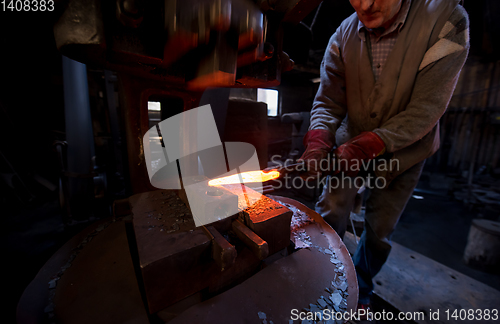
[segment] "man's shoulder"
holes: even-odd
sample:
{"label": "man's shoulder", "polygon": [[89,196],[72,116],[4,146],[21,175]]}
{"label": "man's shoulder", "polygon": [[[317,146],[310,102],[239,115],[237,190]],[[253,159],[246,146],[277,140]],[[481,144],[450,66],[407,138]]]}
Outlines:
{"label": "man's shoulder", "polygon": [[357,35],[358,32],[358,28],[359,20],[356,13],[354,11],[354,13],[342,21],[342,22],[337,29],[334,35],[332,35],[332,38],[336,38],[340,43],[346,42],[349,38],[350,37],[354,35]]}
{"label": "man's shoulder", "polygon": [[441,31],[439,36],[443,39],[453,42],[461,46],[468,47],[469,45],[469,20],[468,15],[464,8],[460,5],[457,5],[453,12],[449,17],[445,25]]}
{"label": "man's shoulder", "polygon": [[357,12],[353,12],[350,16],[343,20],[342,24],[352,24],[352,23],[357,25],[357,24],[359,21],[358,17],[356,13]]}
{"label": "man's shoulder", "polygon": [[468,14],[462,5],[458,4],[450,16],[448,20],[450,22],[455,25],[459,23],[467,23],[468,26],[468,23],[469,19]]}
{"label": "man's shoulder", "polygon": [[344,19],[342,23],[340,24],[339,29],[345,33],[345,32],[353,30],[357,30],[359,22],[358,16],[357,15],[355,11],[354,13],[345,19]]}

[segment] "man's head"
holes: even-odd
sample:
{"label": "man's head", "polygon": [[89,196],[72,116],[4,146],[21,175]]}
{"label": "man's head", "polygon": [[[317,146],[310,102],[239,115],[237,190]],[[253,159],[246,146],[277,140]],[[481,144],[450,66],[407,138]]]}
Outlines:
{"label": "man's head", "polygon": [[359,19],[367,28],[371,29],[388,28],[395,18],[401,7],[402,0],[350,0],[351,5],[354,7]]}

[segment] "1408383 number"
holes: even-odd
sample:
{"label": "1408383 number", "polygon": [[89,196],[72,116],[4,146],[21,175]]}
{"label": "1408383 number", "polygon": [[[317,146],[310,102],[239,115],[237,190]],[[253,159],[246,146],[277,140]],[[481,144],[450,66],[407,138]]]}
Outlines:
{"label": "1408383 number", "polygon": [[2,0],[1,2],[2,12],[8,11],[15,12],[15,11],[20,12],[34,12],[41,11],[39,12],[50,11],[54,11],[54,0]]}
{"label": "1408383 number", "polygon": [[472,320],[497,321],[499,317],[498,314],[498,309],[464,309],[456,310],[456,309],[452,311],[448,310],[445,311],[448,320],[452,319],[456,321],[461,320],[461,321],[466,320]]}

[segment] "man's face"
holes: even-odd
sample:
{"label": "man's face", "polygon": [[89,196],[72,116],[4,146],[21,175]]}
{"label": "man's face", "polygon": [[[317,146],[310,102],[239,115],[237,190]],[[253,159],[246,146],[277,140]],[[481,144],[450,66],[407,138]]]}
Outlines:
{"label": "man's face", "polygon": [[350,0],[351,5],[354,7],[360,21],[369,29],[386,28],[392,23],[392,20],[400,10],[402,0]]}

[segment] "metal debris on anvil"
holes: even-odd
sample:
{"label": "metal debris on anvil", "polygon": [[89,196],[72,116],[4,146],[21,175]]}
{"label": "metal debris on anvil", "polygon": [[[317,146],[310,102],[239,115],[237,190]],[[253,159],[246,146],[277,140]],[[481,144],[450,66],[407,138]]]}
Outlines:
{"label": "metal debris on anvil", "polygon": [[348,285],[346,281],[341,281],[338,283],[334,281],[332,281],[332,285],[333,287],[342,291],[345,292],[348,287]]}
{"label": "metal debris on anvil", "polygon": [[49,289],[52,289],[56,287],[57,282],[59,279],[60,278],[55,278],[50,281],[49,282]]}
{"label": "metal debris on anvil", "polygon": [[261,320],[261,324],[274,324],[272,320],[267,321],[267,317],[265,313],[259,311],[258,314],[259,319]]}
{"label": "metal debris on anvil", "polygon": [[292,232],[293,238],[294,236],[295,246],[297,248],[303,248],[312,247],[313,245],[310,237],[306,232],[304,229],[299,229],[296,231]]}
{"label": "metal debris on anvil", "polygon": [[[270,203],[271,199],[263,195],[256,191],[252,190],[251,186],[248,186],[238,183],[234,184],[230,184],[222,185],[220,186],[230,191],[234,195],[238,196],[238,209],[241,211],[251,212],[257,215],[269,210],[278,209],[283,208],[280,206],[272,206]],[[246,188],[250,189],[247,192]]]}
{"label": "metal debris on anvil", "polygon": [[294,238],[296,248],[305,248],[312,247],[312,243],[310,237],[302,227],[314,221],[305,213],[294,206],[287,203],[281,202],[283,201],[275,200],[280,204],[286,207],[293,212],[290,225],[291,229],[291,233]]}
{"label": "metal debris on anvil", "polygon": [[293,213],[290,226],[291,226],[291,231],[293,232],[297,230],[301,227],[310,223],[313,223],[313,220],[309,218],[309,216],[304,212],[300,210],[294,206],[287,203],[281,202],[283,201],[276,200],[278,203],[288,208]]}
{"label": "metal debris on anvil", "polygon": [[329,296],[329,298],[332,302],[334,305],[339,306],[341,303],[343,298],[339,291],[337,291],[333,293]]}
{"label": "metal debris on anvil", "polygon": [[[321,296],[317,300],[315,304],[309,304],[309,307],[303,308],[303,311],[322,314],[323,310],[328,309],[337,312],[347,311],[348,284],[346,280],[345,268],[341,260],[338,259],[333,246],[329,245],[327,249],[313,244],[310,237],[307,233],[303,226],[314,222],[308,215],[295,207],[289,204],[278,201],[276,201],[289,209],[293,212],[291,223],[291,231],[297,248],[316,248],[319,252],[330,256],[330,262],[336,267],[333,273],[334,279],[331,283],[332,287],[326,287],[325,291],[329,293],[328,297]],[[331,324],[336,323],[343,323],[343,321],[337,321],[333,320],[323,321],[304,320],[300,323],[327,323]]]}
{"label": "metal debris on anvil", "polygon": [[323,298],[319,298],[317,301],[318,303],[323,309],[327,307],[327,303],[324,299],[322,295],[321,297]]}
{"label": "metal debris on anvil", "polygon": [[146,212],[145,211],[147,217],[153,219],[152,224],[148,230],[151,230],[156,227],[160,231],[168,234],[176,232],[181,230],[184,231],[194,228],[194,220],[191,215],[189,208],[173,191],[162,191],[158,192],[152,193],[145,197],[153,201],[161,201],[161,206],[157,209],[154,208]]}
{"label": "metal debris on anvil", "polygon": [[[258,215],[269,210],[277,209],[281,209],[283,207],[279,206],[274,206],[272,205],[272,201],[271,199],[267,197],[262,195],[256,200],[250,200],[249,202],[249,206],[244,210],[249,213],[252,212]],[[248,195],[248,198],[251,199],[250,195]],[[246,203],[246,200],[242,200],[245,201]]]}
{"label": "metal debris on anvil", "polygon": [[[348,285],[345,280],[345,276],[338,276],[335,273],[335,280],[331,282],[332,287],[326,287],[324,290],[330,294],[326,298],[322,296],[317,300],[316,304],[309,304],[309,308],[303,308],[303,311],[308,312],[323,314],[323,311],[327,309],[331,312],[332,311],[339,312],[343,312],[347,311],[347,295],[348,297],[347,289]],[[312,320],[307,321],[307,323],[344,323],[341,321],[328,321],[324,322],[318,318],[318,321]]]}
{"label": "metal debris on anvil", "polygon": [[335,255],[333,255],[330,257],[330,261],[334,264],[338,264],[341,263],[339,264],[343,263],[338,259],[337,259]]}

